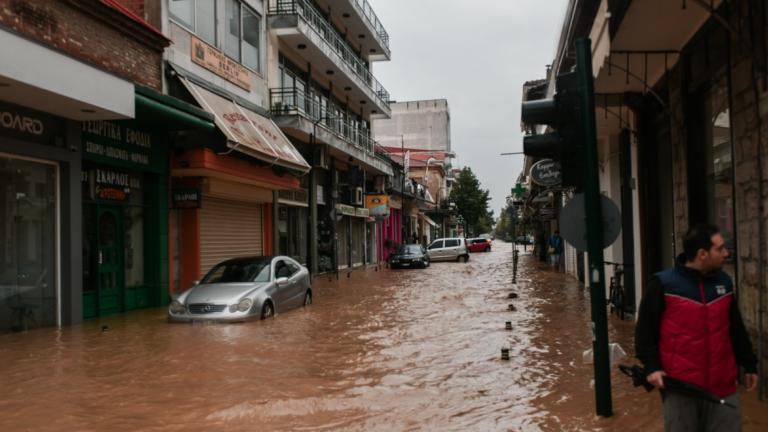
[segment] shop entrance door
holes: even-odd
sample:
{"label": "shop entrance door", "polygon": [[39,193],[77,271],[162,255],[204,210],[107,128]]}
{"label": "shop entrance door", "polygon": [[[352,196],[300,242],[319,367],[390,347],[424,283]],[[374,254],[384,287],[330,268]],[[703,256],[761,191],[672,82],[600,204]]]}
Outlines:
{"label": "shop entrance door", "polygon": [[122,301],[124,293],[124,258],[122,242],[123,238],[123,221],[121,208],[114,206],[98,206],[97,211],[97,281],[98,303],[98,315],[106,315],[123,311]]}

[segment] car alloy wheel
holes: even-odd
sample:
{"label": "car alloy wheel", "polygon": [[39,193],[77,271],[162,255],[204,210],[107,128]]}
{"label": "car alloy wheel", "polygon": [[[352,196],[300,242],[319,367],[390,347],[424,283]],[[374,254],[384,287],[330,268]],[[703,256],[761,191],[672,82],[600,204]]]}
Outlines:
{"label": "car alloy wheel", "polygon": [[310,291],[307,291],[305,295],[304,302],[303,306],[308,306],[312,304],[312,296]]}
{"label": "car alloy wheel", "polygon": [[262,309],[261,318],[262,320],[274,317],[274,308],[271,303],[267,302],[268,303],[265,303]]}

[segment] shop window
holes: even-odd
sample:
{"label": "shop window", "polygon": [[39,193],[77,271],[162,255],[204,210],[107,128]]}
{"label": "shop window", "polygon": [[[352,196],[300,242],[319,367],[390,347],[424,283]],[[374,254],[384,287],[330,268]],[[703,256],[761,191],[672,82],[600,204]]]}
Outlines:
{"label": "shop window", "polygon": [[707,221],[719,227],[731,254],[726,270],[731,270],[735,251],[733,247],[735,243],[733,197],[733,170],[730,114],[727,81],[723,78],[706,94],[705,103],[706,128],[705,133],[706,187]]}
{"label": "shop window", "polygon": [[56,208],[57,166],[45,163],[0,156],[0,333],[54,325],[57,321],[56,296]]}
{"label": "shop window", "polygon": [[286,206],[280,206],[278,214],[279,248],[279,253],[290,257],[301,263],[307,263],[307,220],[308,216],[306,208]]}
{"label": "shop window", "polygon": [[127,206],[124,210],[124,219],[125,239],[124,243],[125,253],[125,285],[127,288],[143,286],[145,282],[144,279],[144,214],[143,207],[131,206]]}
{"label": "shop window", "polygon": [[216,16],[215,12],[216,0],[169,0],[169,10],[172,19],[185,27],[201,39],[216,47]]}

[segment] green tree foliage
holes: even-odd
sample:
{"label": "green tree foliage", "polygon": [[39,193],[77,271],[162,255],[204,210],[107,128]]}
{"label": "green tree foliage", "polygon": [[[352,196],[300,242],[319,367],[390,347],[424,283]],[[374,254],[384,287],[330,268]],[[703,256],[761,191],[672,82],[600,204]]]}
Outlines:
{"label": "green tree foliage", "polygon": [[488,190],[484,190],[480,188],[480,182],[469,167],[462,168],[462,170],[451,192],[450,198],[456,205],[458,213],[463,217],[470,233],[476,235],[490,232],[493,222],[493,211],[488,210],[490,199]]}
{"label": "green tree foliage", "polygon": [[516,234],[516,226],[519,230],[519,221],[515,219],[516,214],[510,206],[505,206],[502,210],[494,229],[495,237],[505,240],[514,241]]}

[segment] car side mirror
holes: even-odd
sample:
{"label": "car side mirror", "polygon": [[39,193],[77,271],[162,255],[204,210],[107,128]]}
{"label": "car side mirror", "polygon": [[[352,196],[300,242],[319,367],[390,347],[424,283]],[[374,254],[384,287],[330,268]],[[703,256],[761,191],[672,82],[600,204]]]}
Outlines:
{"label": "car side mirror", "polygon": [[288,283],[288,278],[286,277],[280,277],[276,279],[276,283],[280,288]]}

